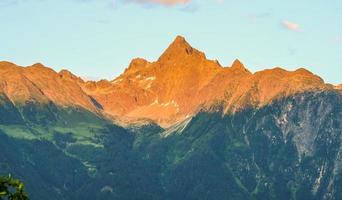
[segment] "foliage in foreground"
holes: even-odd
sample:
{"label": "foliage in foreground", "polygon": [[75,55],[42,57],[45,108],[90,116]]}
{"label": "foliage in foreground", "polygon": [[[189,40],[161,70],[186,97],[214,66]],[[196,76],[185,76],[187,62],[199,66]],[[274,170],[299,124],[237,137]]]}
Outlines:
{"label": "foliage in foreground", "polygon": [[24,184],[19,181],[20,180],[14,179],[9,175],[10,176],[0,176],[0,200],[8,199],[9,200],[27,200],[29,199],[27,195],[25,194],[24,189]]}

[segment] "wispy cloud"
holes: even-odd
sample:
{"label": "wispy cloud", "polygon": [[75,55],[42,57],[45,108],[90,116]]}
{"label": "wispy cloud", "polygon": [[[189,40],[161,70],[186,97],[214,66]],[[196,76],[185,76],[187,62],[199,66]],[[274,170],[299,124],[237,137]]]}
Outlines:
{"label": "wispy cloud", "polygon": [[125,2],[129,2],[145,4],[156,4],[168,6],[183,5],[187,4],[191,2],[191,0],[124,0]]}
{"label": "wispy cloud", "polygon": [[[109,2],[112,4],[121,3],[119,2],[127,3],[131,3],[148,4],[153,4],[169,6],[181,5],[185,5],[190,3],[193,1],[191,0],[107,0],[107,2]],[[27,1],[25,0],[0,0],[0,6],[2,6],[20,3],[20,2]],[[74,0],[72,1],[79,2],[91,2],[96,0]],[[221,0],[215,0],[218,1],[223,1]]]}
{"label": "wispy cloud", "polygon": [[186,5],[182,8],[181,7],[181,11],[187,12],[188,13],[192,13],[198,11],[200,8],[198,4],[194,2]]}
{"label": "wispy cloud", "polygon": [[296,23],[285,20],[285,21],[282,22],[282,26],[287,29],[293,31],[299,32],[301,29],[300,30],[300,25]]}
{"label": "wispy cloud", "polygon": [[342,41],[342,37],[339,35],[337,35],[331,38],[331,42],[334,44],[340,44]]}
{"label": "wispy cloud", "polygon": [[[122,3],[133,3],[140,4],[145,7],[150,8],[156,6],[156,5],[170,7],[176,6],[180,6],[181,8],[180,10],[185,12],[189,12],[191,13],[197,11],[201,7],[199,3],[199,1],[193,0],[112,0],[112,5],[116,5]],[[226,1],[224,0],[211,0],[212,3],[218,4],[222,4]]]}
{"label": "wispy cloud", "polygon": [[21,0],[0,0],[0,7],[4,6],[8,6],[15,5],[23,1]]}
{"label": "wispy cloud", "polygon": [[[158,6],[172,7],[177,6],[181,8],[180,10],[182,11],[189,12],[193,12],[197,11],[200,7],[198,1],[194,0],[102,0],[102,2],[104,2],[109,6],[113,8],[116,8],[122,5],[129,3],[139,4],[147,8],[152,8]],[[23,2],[34,1],[44,1],[42,0],[0,0],[0,7],[3,6],[13,5],[18,4]],[[70,0],[72,1],[80,3],[88,3],[97,1],[99,0]],[[213,3],[219,4],[223,4],[226,0],[209,0]]]}
{"label": "wispy cloud", "polygon": [[272,16],[271,12],[265,12],[261,13],[251,13],[247,15],[248,21],[253,24],[254,23],[258,20],[260,19],[264,19],[271,18]]}

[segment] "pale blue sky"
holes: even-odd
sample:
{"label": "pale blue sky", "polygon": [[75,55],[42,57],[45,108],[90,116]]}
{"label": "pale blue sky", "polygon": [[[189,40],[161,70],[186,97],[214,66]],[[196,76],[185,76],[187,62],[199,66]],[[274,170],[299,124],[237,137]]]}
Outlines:
{"label": "pale blue sky", "polygon": [[168,5],[161,3],[166,0],[8,0],[0,0],[0,60],[7,60],[24,66],[39,62],[58,70],[65,68],[78,75],[111,79],[119,75],[134,57],[144,57],[151,61],[156,60],[163,51],[177,35],[184,35],[192,46],[205,52],[209,59],[218,59],[222,65],[227,66],[237,57],[252,71],[279,66],[291,70],[300,67],[304,67],[319,75],[330,83],[342,83],[342,0],[222,0],[194,0],[184,4]]}

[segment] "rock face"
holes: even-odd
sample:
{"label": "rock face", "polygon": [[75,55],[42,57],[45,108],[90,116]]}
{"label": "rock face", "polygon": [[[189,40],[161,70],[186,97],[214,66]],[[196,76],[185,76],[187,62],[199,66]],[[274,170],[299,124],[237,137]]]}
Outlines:
{"label": "rock face", "polygon": [[85,91],[99,102],[107,113],[117,116],[124,120],[135,120],[141,118],[146,118],[166,126],[173,124],[195,114],[201,108],[206,107],[218,102],[224,102],[226,107],[226,112],[234,112],[249,106],[257,107],[265,105],[275,99],[304,91],[319,90],[324,90],[332,87],[325,84],[321,78],[304,69],[301,69],[291,72],[278,68],[263,71],[253,74],[247,70],[241,62],[237,60],[233,63],[231,67],[223,67],[216,61],[206,59],[205,54],[191,47],[183,37],[178,36],[160,57],[156,62],[149,62],[141,58],[134,59],[124,73],[113,81],[89,82],[81,85]]}
{"label": "rock face", "polygon": [[337,90],[338,89],[342,91],[342,84],[341,84],[337,86]]}
{"label": "rock face", "polygon": [[0,62],[0,73],[4,74],[0,79],[0,92],[4,93],[10,100],[16,103],[23,103],[27,101],[37,101],[43,103],[53,102],[58,105],[65,106],[79,106],[94,112],[102,112],[118,120],[128,123],[139,120],[151,120],[166,127],[186,119],[203,109],[211,109],[212,105],[219,103],[224,105],[226,113],[233,113],[248,107],[261,107],[277,99],[305,91],[328,90],[333,89],[333,86],[325,84],[321,78],[304,69],[299,69],[291,72],[278,68],[270,69],[254,73],[249,72],[238,59],[229,67],[223,67],[216,61],[208,60],[203,52],[198,51],[189,45],[183,37],[178,36],[154,63],[141,58],[134,58],[124,73],[112,81],[103,80],[99,81],[84,81],[65,69],[58,73],[39,64],[23,68],[7,62]]}
{"label": "rock face", "polygon": [[81,88],[72,74],[67,75],[66,71],[62,72],[59,74],[52,70],[38,63],[24,68],[8,62],[0,62],[0,92],[8,97],[10,101],[16,104],[24,104],[28,102],[36,102],[44,104],[51,102],[62,107],[67,106],[77,106],[86,108],[90,111],[97,111],[91,99]]}

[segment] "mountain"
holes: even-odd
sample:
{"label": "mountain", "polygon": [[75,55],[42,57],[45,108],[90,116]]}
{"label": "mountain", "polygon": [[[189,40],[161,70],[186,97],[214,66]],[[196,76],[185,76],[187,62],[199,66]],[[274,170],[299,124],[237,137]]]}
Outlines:
{"label": "mountain", "polygon": [[86,139],[89,144],[89,136],[93,136],[92,131],[106,124],[111,123],[109,118],[102,111],[101,107],[94,99],[84,92],[77,82],[81,80],[71,76],[67,76],[66,71],[58,73],[47,67],[40,64],[36,64],[27,67],[23,67],[7,62],[0,62],[0,129],[6,133],[17,138],[34,139],[42,138],[47,139],[53,138],[56,132],[68,133],[71,131],[77,132],[77,138],[81,141]]}
{"label": "mountain", "polygon": [[142,58],[134,59],[123,73],[113,80],[86,81],[66,70],[56,72],[41,64],[23,67],[7,62],[0,62],[0,174],[10,174],[24,182],[31,199],[71,200],[78,199],[128,199],[221,199],[244,200],[342,200],[342,99],[341,86],[328,85],[318,76],[303,68],[293,71],[288,71],[278,67],[253,73],[248,70],[241,61],[235,60],[231,66],[223,67],[216,61],[207,59],[204,53],[194,48],[179,35],[156,61],[150,62]]}
{"label": "mountain", "polygon": [[149,62],[141,58],[134,58],[124,73],[112,81],[103,80],[99,81],[85,81],[65,69],[57,73],[41,64],[37,64],[27,67],[20,67],[8,62],[0,62],[1,73],[7,74],[0,79],[2,84],[0,91],[16,105],[27,101],[45,104],[50,102],[63,107],[80,107],[92,112],[99,113],[116,120],[127,124],[141,120],[151,120],[165,127],[178,123],[192,116],[202,109],[207,109],[219,102],[224,104],[225,112],[234,112],[250,107],[258,107],[266,105],[274,100],[305,91],[332,90],[333,86],[324,83],[321,78],[302,68],[292,72],[279,68],[270,69],[254,73],[249,72],[239,60],[235,60],[231,67],[223,67],[216,61],[207,59],[204,53],[194,49],[183,37],[178,36],[155,62]]}
{"label": "mountain", "polygon": [[241,62],[237,60],[229,67],[223,67],[216,61],[208,60],[204,54],[190,46],[183,37],[178,36],[164,52],[156,62],[149,62],[141,58],[134,59],[122,75],[112,81],[88,82],[81,85],[85,92],[96,99],[103,107],[106,112],[123,120],[132,121],[143,118],[155,121],[161,125],[167,127],[181,121],[193,115],[204,107],[210,106],[216,102],[225,102],[226,112],[234,112],[249,106],[258,107],[265,105],[275,99],[306,91],[323,90],[332,89],[332,87],[325,84],[321,78],[304,69],[299,69],[293,72],[291,72],[278,68],[258,72],[253,74],[247,70]]}
{"label": "mountain", "polygon": [[86,108],[91,111],[96,111],[96,107],[91,99],[78,85],[75,81],[67,76],[63,72],[59,74],[52,70],[38,63],[27,67],[20,67],[12,63],[6,62],[0,62],[0,72],[2,75],[0,78],[0,92],[7,96],[14,104],[22,104],[28,101],[46,104],[50,102],[60,106],[70,106]]}

